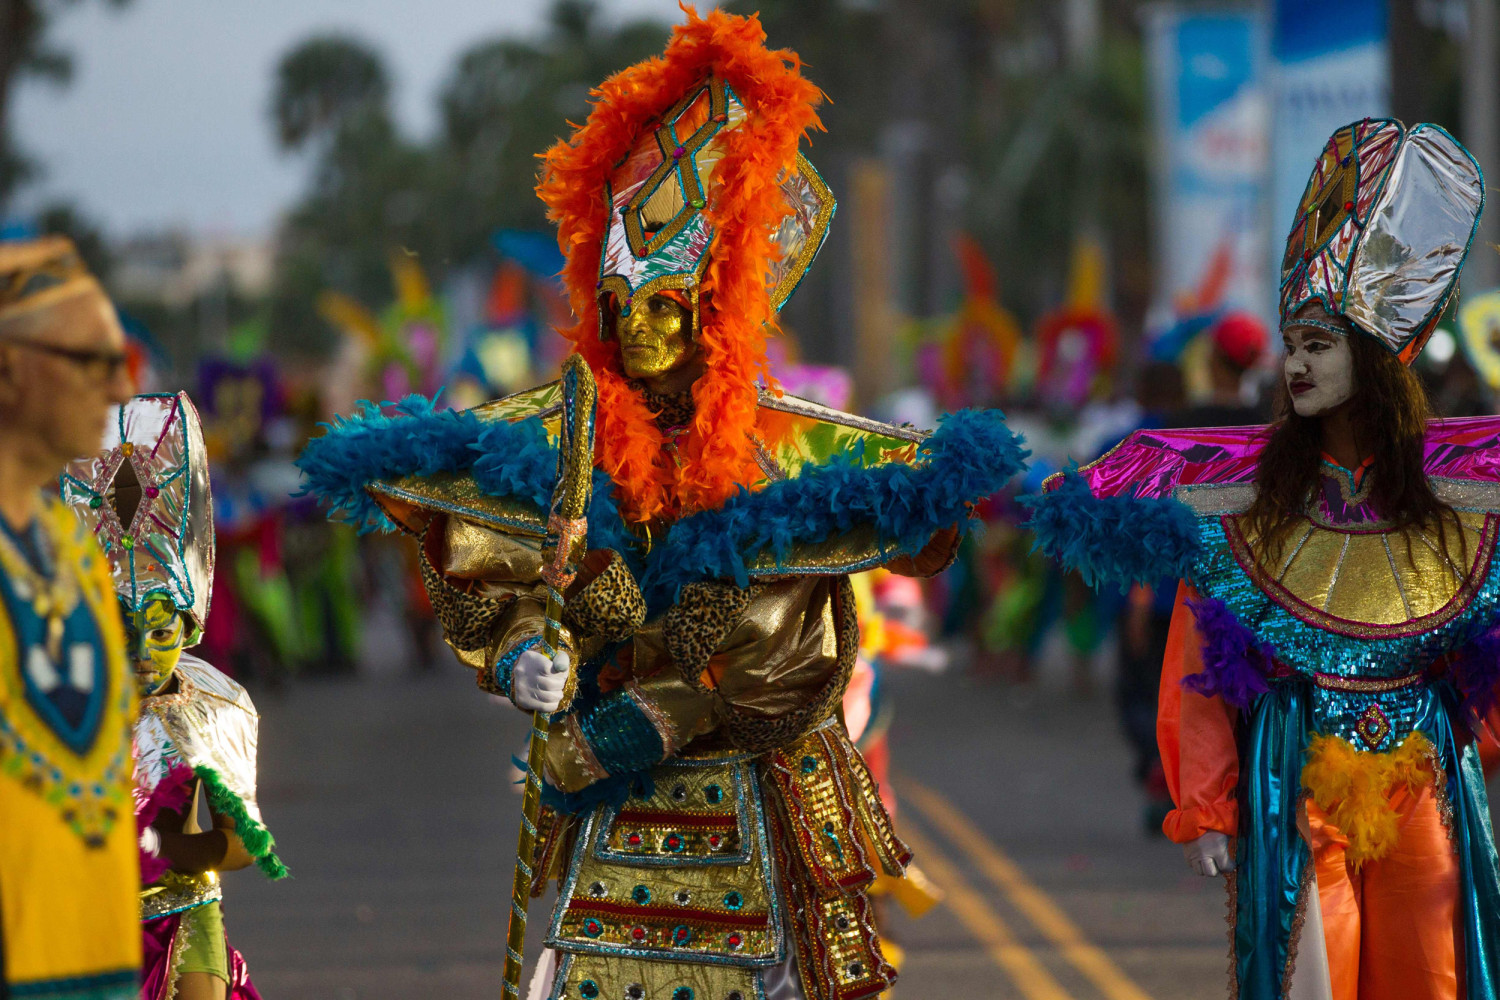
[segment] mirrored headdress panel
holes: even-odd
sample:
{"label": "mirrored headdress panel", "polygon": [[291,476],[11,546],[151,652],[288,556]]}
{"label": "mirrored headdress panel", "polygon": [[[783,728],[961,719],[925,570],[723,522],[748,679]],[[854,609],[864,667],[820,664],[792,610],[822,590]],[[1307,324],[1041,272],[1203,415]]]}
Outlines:
{"label": "mirrored headdress panel", "polygon": [[1327,142],[1314,168],[1289,234],[1281,272],[1280,309],[1282,323],[1307,302],[1319,299],[1331,313],[1343,315],[1409,365],[1422,349],[1451,297],[1475,233],[1484,202],[1483,178],[1477,162],[1457,140],[1437,125],[1420,124],[1408,129],[1394,119],[1367,119],[1338,129]]}
{"label": "mirrored headdress panel", "polygon": [[62,497],[91,528],[110,562],[116,591],[132,610],[139,610],[151,593],[164,591],[201,631],[208,615],[215,554],[215,543],[208,464],[198,412],[186,393],[138,395],[114,411],[99,455],[71,463],[61,478]]}
{"label": "mirrored headdress panel", "polygon": [[[710,262],[714,229],[707,216],[716,193],[717,169],[738,132],[746,126],[747,110],[732,88],[717,76],[711,76],[676,103],[638,139],[625,159],[614,169],[607,186],[608,219],[600,265],[599,290],[613,293],[617,310],[628,311],[634,300],[664,290],[685,291],[696,306],[697,288]],[[783,207],[769,223],[776,256],[768,262],[767,284],[773,307],[779,310],[794,291],[826,237],[837,204],[829,189],[805,156],[797,154],[796,169],[786,171],[777,185]]]}

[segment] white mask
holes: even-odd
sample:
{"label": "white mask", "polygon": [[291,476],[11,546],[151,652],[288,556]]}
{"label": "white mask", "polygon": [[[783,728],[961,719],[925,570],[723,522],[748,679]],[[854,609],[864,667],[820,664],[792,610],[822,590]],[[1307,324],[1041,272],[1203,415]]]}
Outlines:
{"label": "white mask", "polygon": [[1351,398],[1355,390],[1352,354],[1347,333],[1342,335],[1317,327],[1298,325],[1294,322],[1283,329],[1284,354],[1283,359],[1283,375],[1296,413],[1303,417],[1319,417],[1331,412]]}

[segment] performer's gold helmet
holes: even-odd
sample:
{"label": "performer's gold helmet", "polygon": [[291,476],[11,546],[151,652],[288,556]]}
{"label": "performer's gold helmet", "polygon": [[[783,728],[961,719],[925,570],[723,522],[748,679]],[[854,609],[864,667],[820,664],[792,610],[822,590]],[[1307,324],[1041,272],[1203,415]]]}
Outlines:
{"label": "performer's gold helmet", "polygon": [[[768,377],[764,338],[776,328],[776,312],[796,288],[825,237],[836,206],[828,188],[798,147],[808,129],[818,127],[819,89],[802,77],[795,52],[768,50],[759,20],[713,10],[702,18],[689,8],[663,55],[627,68],[596,87],[593,108],[585,124],[546,153],[538,194],[546,204],[567,261],[563,276],[577,323],[562,332],[591,366],[600,390],[596,461],[618,485],[629,519],[641,521],[717,505],[758,476],[750,434],[757,421],[757,379]],[[603,309],[626,314],[658,291],[681,297],[692,315],[692,333],[706,369],[692,388],[695,430],[676,454],[668,447],[638,386],[623,373],[618,345],[601,337],[609,329]]]}

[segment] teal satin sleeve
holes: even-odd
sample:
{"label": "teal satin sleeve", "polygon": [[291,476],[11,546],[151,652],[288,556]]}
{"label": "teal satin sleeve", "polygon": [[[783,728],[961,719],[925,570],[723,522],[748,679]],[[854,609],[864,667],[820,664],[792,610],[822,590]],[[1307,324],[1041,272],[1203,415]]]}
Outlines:
{"label": "teal satin sleeve", "polygon": [[1301,772],[1307,737],[1313,723],[1308,681],[1295,678],[1276,683],[1252,708],[1241,752],[1240,833],[1237,839],[1234,959],[1240,997],[1250,1000],[1270,1000],[1281,996],[1292,929],[1310,850],[1296,828]]}
{"label": "teal satin sleeve", "polygon": [[[1301,769],[1313,718],[1307,681],[1293,679],[1277,683],[1252,708],[1242,748],[1241,831],[1237,844],[1234,959],[1240,997],[1250,1000],[1274,1000],[1282,996],[1292,931],[1310,850],[1297,829]],[[1445,688],[1429,701],[1418,726],[1432,741],[1447,771],[1447,793],[1453,809],[1453,835],[1463,871],[1459,915],[1464,923],[1466,1000],[1500,1000],[1500,866],[1489,819],[1488,799],[1477,750],[1472,741],[1459,747],[1449,720],[1460,717],[1456,694]]]}
{"label": "teal satin sleeve", "polygon": [[1464,973],[1467,1000],[1496,1000],[1500,995],[1500,886],[1497,859],[1484,776],[1475,743],[1471,740],[1459,747],[1449,720],[1463,719],[1457,693],[1445,684],[1441,690],[1442,704],[1438,710],[1441,716],[1430,729],[1435,746],[1446,767],[1448,796],[1453,812],[1452,834],[1461,862],[1461,896],[1458,911],[1465,924],[1465,954]]}

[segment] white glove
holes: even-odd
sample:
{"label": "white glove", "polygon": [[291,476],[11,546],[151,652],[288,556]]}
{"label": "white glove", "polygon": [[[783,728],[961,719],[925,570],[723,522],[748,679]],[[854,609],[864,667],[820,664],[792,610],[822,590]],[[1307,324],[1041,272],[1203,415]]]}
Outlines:
{"label": "white glove", "polygon": [[140,835],[138,843],[141,850],[151,857],[159,857],[161,842],[159,833],[154,827],[148,826]]}
{"label": "white glove", "polygon": [[1213,876],[1234,872],[1236,866],[1231,853],[1233,838],[1226,834],[1215,831],[1209,831],[1189,843],[1183,845],[1183,853],[1189,864],[1198,875]]}
{"label": "white glove", "polygon": [[570,668],[570,653],[560,650],[552,659],[534,648],[522,652],[514,664],[511,679],[511,698],[517,707],[525,711],[553,713],[559,708]]}

